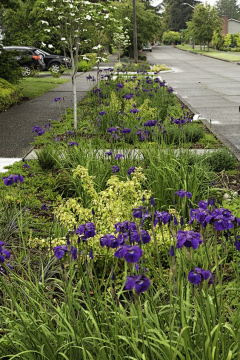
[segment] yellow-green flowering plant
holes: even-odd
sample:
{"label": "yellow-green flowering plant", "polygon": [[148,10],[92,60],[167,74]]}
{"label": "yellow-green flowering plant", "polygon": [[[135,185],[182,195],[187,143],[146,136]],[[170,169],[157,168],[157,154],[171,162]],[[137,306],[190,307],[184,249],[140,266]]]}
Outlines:
{"label": "yellow-green flowering plant", "polygon": [[[116,175],[112,175],[108,181],[106,189],[98,193],[94,187],[94,177],[90,176],[87,169],[79,165],[73,172],[73,177],[79,180],[83,189],[91,199],[87,208],[82,205],[81,198],[72,198],[62,201],[56,208],[54,213],[60,225],[70,231],[82,224],[89,222],[94,223],[96,228],[96,236],[88,241],[88,246],[94,248],[95,254],[102,255],[106,253],[106,249],[104,249],[100,246],[99,239],[106,234],[114,234],[115,230],[115,223],[132,220],[132,210],[143,205],[143,200],[147,204],[152,195],[149,190],[143,189],[146,179],[140,167],[135,169],[130,178],[125,181],[120,180]],[[155,227],[154,231],[155,237],[160,251],[169,248],[173,234],[167,224]],[[67,240],[63,238],[53,237],[50,244],[50,239],[33,239],[33,242],[41,246],[50,246],[62,245]],[[177,217],[179,222],[179,216],[173,208],[170,212]],[[153,240],[149,245],[149,252],[154,248]],[[153,236],[153,230],[149,224],[149,235]],[[72,241],[77,243],[77,236],[73,235]],[[136,223],[140,226],[137,219]]]}

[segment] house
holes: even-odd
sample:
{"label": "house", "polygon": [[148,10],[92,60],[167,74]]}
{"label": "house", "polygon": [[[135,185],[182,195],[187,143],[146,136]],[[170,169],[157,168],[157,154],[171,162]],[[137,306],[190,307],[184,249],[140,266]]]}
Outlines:
{"label": "house", "polygon": [[227,15],[225,16],[226,15],[222,16],[223,22],[222,33],[223,35],[232,34],[240,33],[240,21],[238,20],[232,19],[228,19],[228,17]]}

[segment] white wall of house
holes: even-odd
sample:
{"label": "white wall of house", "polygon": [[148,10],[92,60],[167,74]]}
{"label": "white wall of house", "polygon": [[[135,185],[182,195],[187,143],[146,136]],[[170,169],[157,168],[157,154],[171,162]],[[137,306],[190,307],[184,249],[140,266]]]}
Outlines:
{"label": "white wall of house", "polygon": [[231,19],[229,19],[228,22],[228,34],[233,34],[240,33],[240,21]]}

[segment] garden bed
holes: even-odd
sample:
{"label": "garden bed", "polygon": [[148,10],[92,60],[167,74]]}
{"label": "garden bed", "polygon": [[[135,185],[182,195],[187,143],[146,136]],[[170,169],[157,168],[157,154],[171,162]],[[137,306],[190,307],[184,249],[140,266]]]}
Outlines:
{"label": "garden bed", "polygon": [[[33,130],[36,134],[37,159],[14,164],[4,176],[0,189],[1,202],[0,223],[1,238],[5,243],[0,245],[2,264],[0,277],[2,293],[0,354],[7,359],[24,353],[25,359],[93,359],[106,360],[130,358],[134,359],[189,360],[211,359],[215,360],[238,359],[240,354],[238,340],[240,333],[238,294],[240,235],[239,200],[233,178],[239,174],[235,159],[199,122],[195,123],[189,110],[177,100],[172,90],[160,78],[152,79],[147,75],[112,78],[112,71],[102,74],[102,80],[78,105],[78,129],[73,129],[72,109],[65,112],[60,122],[53,122],[42,128],[36,125]],[[188,149],[207,148],[209,144],[217,150],[199,156]],[[132,156],[133,152],[142,156]]]}

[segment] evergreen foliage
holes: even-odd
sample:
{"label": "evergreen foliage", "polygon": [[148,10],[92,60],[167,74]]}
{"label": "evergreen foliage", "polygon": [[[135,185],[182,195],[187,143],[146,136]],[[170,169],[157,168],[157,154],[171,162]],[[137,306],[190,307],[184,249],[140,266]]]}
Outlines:
{"label": "evergreen foliage", "polygon": [[237,4],[237,0],[219,0],[216,2],[216,6],[219,16],[227,15],[229,19],[240,19],[240,9],[238,5]]}
{"label": "evergreen foliage", "polygon": [[193,13],[193,9],[194,7],[198,2],[194,0],[189,0],[188,2],[189,6],[183,1],[185,0],[166,0],[166,4],[164,16],[164,25],[165,29],[173,31],[181,31],[179,30],[184,29],[187,27],[186,22],[191,20],[191,18]]}

